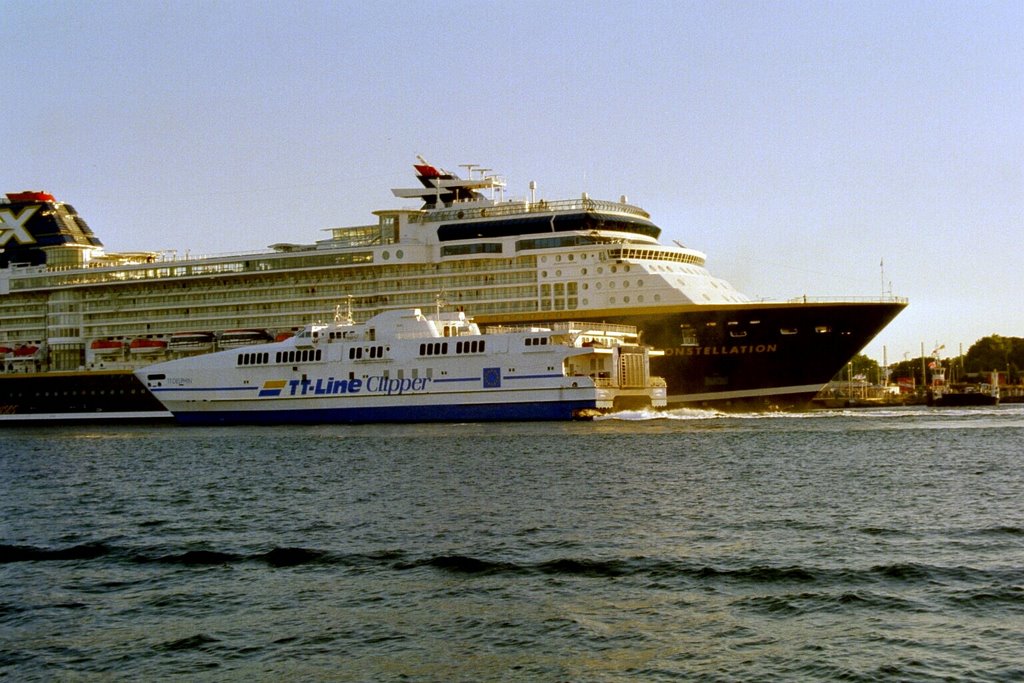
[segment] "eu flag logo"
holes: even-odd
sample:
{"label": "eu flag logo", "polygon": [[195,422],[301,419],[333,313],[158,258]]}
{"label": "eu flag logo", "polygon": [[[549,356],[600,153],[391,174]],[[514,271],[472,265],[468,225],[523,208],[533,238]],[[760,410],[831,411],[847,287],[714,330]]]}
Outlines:
{"label": "eu flag logo", "polygon": [[500,368],[495,367],[493,368],[483,368],[483,388],[501,388],[501,372]]}

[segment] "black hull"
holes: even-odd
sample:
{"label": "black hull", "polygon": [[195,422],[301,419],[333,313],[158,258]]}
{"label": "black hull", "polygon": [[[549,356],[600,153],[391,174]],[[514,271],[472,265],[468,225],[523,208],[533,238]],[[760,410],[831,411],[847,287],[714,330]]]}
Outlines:
{"label": "black hull", "polygon": [[0,375],[0,425],[51,423],[95,423],[169,421],[171,416],[130,371],[61,372]]}
{"label": "black hull", "polygon": [[732,411],[808,410],[815,395],[907,305],[904,301],[882,301],[753,303],[724,306],[695,306],[680,310],[607,311],[595,316],[582,311],[571,313],[573,320],[630,324],[642,330],[641,342],[664,351],[664,356],[651,358],[651,372],[667,381],[669,406],[706,407]]}

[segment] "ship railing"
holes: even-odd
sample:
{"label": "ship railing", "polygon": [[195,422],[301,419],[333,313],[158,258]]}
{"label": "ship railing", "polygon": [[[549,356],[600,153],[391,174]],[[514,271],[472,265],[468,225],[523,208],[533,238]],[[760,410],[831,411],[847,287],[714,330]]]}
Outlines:
{"label": "ship railing", "polygon": [[650,215],[641,208],[630,204],[585,198],[578,199],[558,200],[551,201],[541,200],[532,202],[526,201],[511,201],[486,206],[468,205],[462,206],[455,204],[443,210],[436,210],[428,213],[429,219],[433,222],[491,217],[503,217],[537,213],[545,213],[579,211],[594,211],[612,213],[621,213],[649,219]]}
{"label": "ship railing", "polygon": [[905,304],[909,303],[908,297],[888,296],[818,296],[814,297],[803,295],[805,296],[796,297],[785,300],[759,299],[758,302],[763,303],[777,303],[796,304],[803,303],[810,304],[833,303],[900,303]]}

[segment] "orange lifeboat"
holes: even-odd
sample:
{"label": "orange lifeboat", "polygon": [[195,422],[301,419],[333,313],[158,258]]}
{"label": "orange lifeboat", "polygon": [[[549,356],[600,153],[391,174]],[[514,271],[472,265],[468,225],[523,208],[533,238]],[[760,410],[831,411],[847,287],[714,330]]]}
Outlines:
{"label": "orange lifeboat", "polygon": [[138,338],[131,341],[129,347],[132,354],[150,354],[164,351],[167,347],[167,342],[162,340],[145,338]]}
{"label": "orange lifeboat", "polygon": [[124,349],[124,342],[117,340],[99,339],[91,342],[90,347],[94,354],[101,355],[109,355],[119,353]]}

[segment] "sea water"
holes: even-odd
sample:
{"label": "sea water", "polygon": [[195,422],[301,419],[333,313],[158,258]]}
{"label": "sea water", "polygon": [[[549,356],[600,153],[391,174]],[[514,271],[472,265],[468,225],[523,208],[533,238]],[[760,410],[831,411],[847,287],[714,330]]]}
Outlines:
{"label": "sea water", "polygon": [[493,681],[1024,680],[1024,406],[994,408],[869,410],[732,416],[713,412],[625,413],[591,423],[469,424],[261,428],[91,427],[6,430],[0,436],[0,678],[15,680],[185,680]]}

